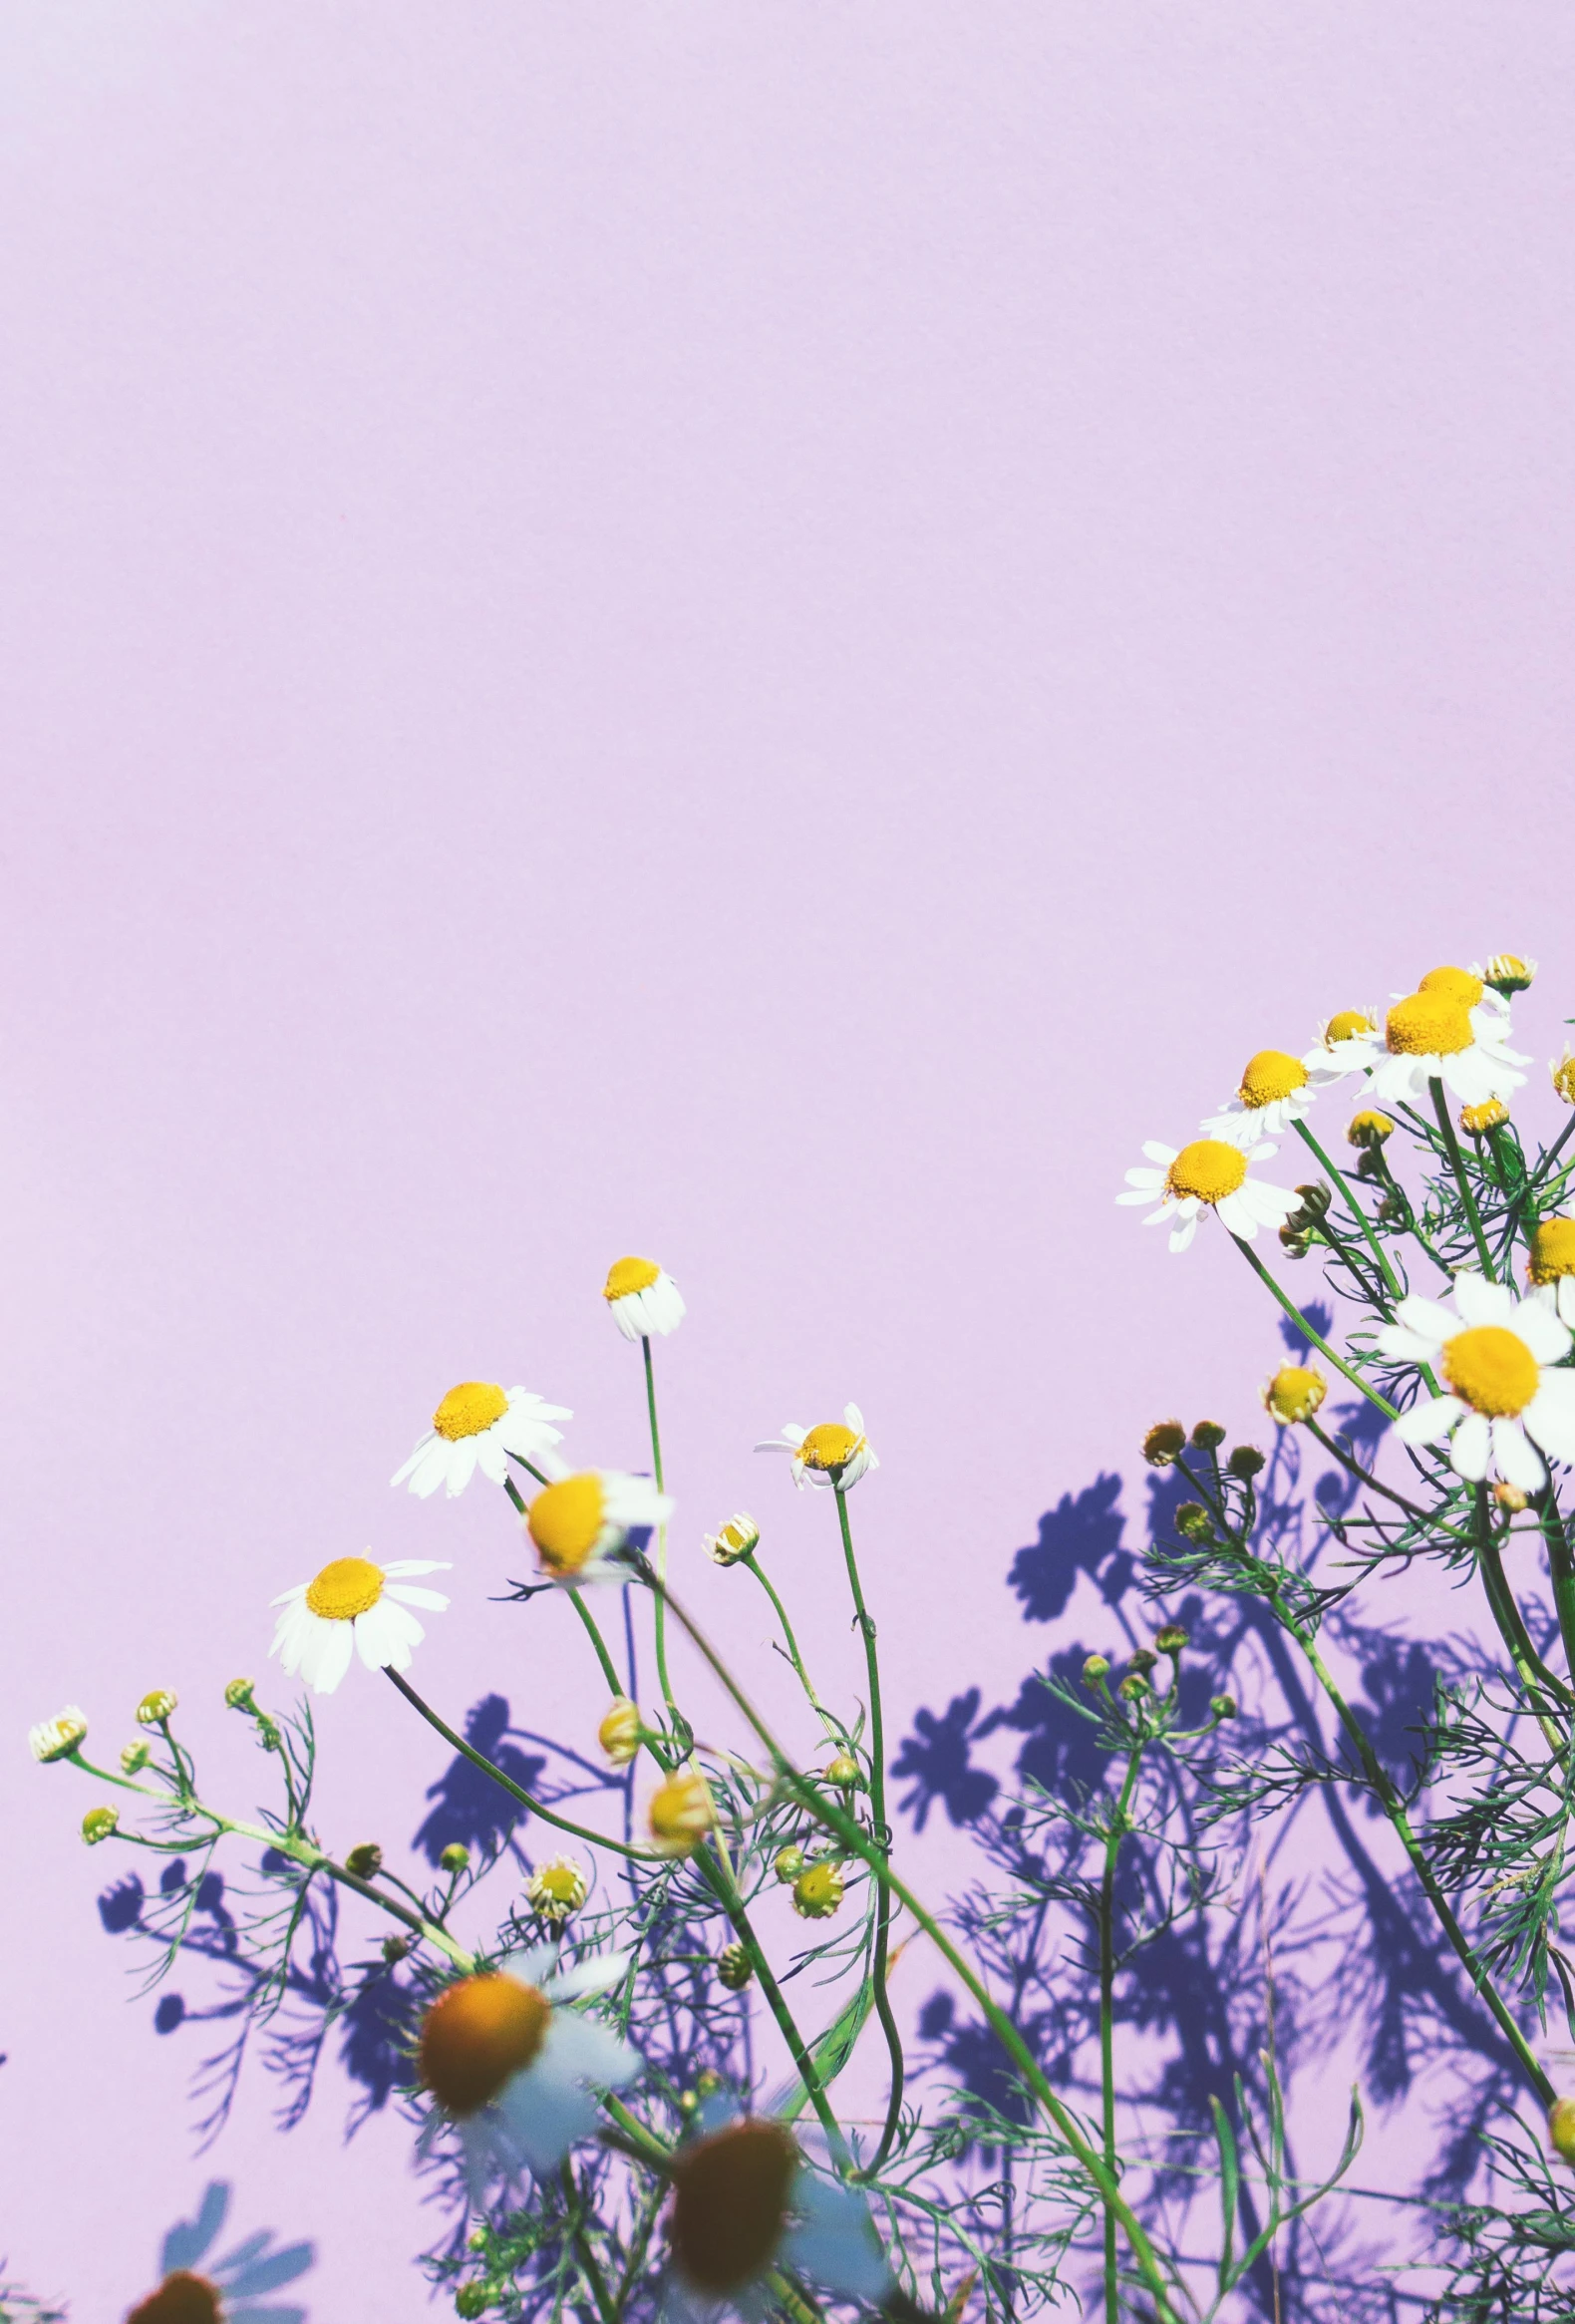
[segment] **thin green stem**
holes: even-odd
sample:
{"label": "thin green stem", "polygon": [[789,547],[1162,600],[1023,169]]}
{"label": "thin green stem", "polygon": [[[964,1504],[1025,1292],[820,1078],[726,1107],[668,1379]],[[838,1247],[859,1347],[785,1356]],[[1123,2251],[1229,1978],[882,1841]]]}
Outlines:
{"label": "thin green stem", "polygon": [[1343,1172],[1334,1163],[1304,1121],[1297,1119],[1293,1126],[1314,1157],[1335,1184],[1344,1202],[1359,1224],[1393,1298],[1397,1301],[1403,1296],[1402,1288],[1386,1253],[1364,1208],[1357,1200]]}
{"label": "thin green stem", "polygon": [[1571,1682],[1575,1686],[1575,1567],[1554,1487],[1550,1482],[1538,1513],[1548,1554],[1557,1616]]}
{"label": "thin green stem", "polygon": [[[885,1769],[883,1720],[875,1624],[865,1604],[851,1532],[845,1492],[838,1476],[833,1482],[845,1565],[857,1623],[864,1645],[869,1696],[871,1790],[870,1799],[874,1841],[888,1857],[893,1837],[885,1815]],[[888,2048],[891,2082],[887,2112],[877,2152],[860,2175],[870,2176],[884,2164],[899,2128],[905,2066],[902,2039],[891,2008],[887,1986],[891,1894],[883,1882],[878,1884],[875,1902],[873,1947],[870,1970],[874,2004]]]}
{"label": "thin green stem", "polygon": [[1485,1510],[1485,1487],[1477,1487],[1481,1504],[1477,1548],[1478,1569],[1490,1611],[1550,1750],[1562,1761],[1567,1742],[1548,1712],[1546,1698],[1567,1712],[1575,1702],[1575,1697],[1547,1668],[1533,1646],[1504,1570]]}
{"label": "thin green stem", "polygon": [[485,1757],[457,1734],[392,1667],[385,1667],[384,1675],[429,1724],[464,1758],[487,1776],[539,1820],[591,1844],[604,1847],[633,1861],[658,1862],[665,1860],[652,1851],[633,1847],[564,1818],[521,1788]]}
{"label": "thin green stem", "polygon": [[[570,1586],[567,1593],[593,1645],[604,1676],[613,1695],[620,1695],[623,1690],[617,1671],[599,1629],[579,1590]],[[516,1510],[523,1515],[527,1506],[512,1479],[504,1476],[504,1489]],[[545,1485],[548,1481],[526,1461],[516,1455],[511,1457],[516,1459]]]}
{"label": "thin green stem", "polygon": [[[1114,1890],[1119,1850],[1128,1826],[1127,1818],[1145,1739],[1140,1736],[1129,1751],[1125,1777],[1105,1841],[1099,1908],[1102,2158],[1111,2182],[1120,2183],[1116,2137],[1113,2042]],[[1116,2212],[1107,2196],[1104,2203],[1103,2279],[1106,2324],[1119,2324],[1119,2292]]]}
{"label": "thin green stem", "polygon": [[[1414,1519],[1421,1522],[1432,1523],[1426,1512],[1378,1479],[1352,1456],[1309,1415],[1302,1424],[1308,1432],[1332,1457],[1366,1488],[1392,1502]],[[1449,1534],[1450,1538],[1464,1538],[1452,1528],[1438,1525],[1435,1529]]]}
{"label": "thin green stem", "polygon": [[807,1699],[834,1733],[840,1731],[840,1723],[826,1712],[808,1675],[790,1622],[782,1598],[759,1562],[757,1552],[752,1550],[735,1561],[750,1570],[767,1594],[775,1610],[784,1635],[789,1660]]}
{"label": "thin green stem", "polygon": [[1471,1230],[1484,1278],[1489,1281],[1496,1280],[1483,1226],[1468,1179],[1462,1155],[1440,1079],[1432,1075],[1428,1085],[1447,1157]]}
{"label": "thin green stem", "polygon": [[1372,1403],[1392,1421],[1400,1417],[1396,1408],[1374,1390],[1353,1367],[1340,1357],[1323,1337],[1308,1322],[1259,1257],[1251,1244],[1238,1236],[1232,1235],[1232,1239],[1301,1334]]}
{"label": "thin green stem", "polygon": [[280,1852],[309,1872],[323,1870],[337,1883],[354,1892],[432,1943],[465,1975],[472,1972],[475,1959],[423,1913],[407,1909],[299,1834],[284,1833],[230,1818],[193,1802],[196,1809],[218,1831],[244,1837]]}
{"label": "thin green stem", "polygon": [[[654,1479],[659,1492],[665,1491],[651,1340],[648,1334],[641,1339]],[[654,1652],[660,1690],[670,1716],[676,1726],[682,1724],[669,1676],[665,1619],[666,1603],[664,1593],[658,1590],[654,1611]],[[668,1528],[664,1519],[658,1527],[656,1570],[665,1585],[667,1569]]]}

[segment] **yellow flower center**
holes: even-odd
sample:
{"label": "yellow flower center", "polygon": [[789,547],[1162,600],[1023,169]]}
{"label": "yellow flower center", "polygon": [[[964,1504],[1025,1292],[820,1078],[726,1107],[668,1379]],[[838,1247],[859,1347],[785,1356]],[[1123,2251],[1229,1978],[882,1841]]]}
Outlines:
{"label": "yellow flower center", "polygon": [[682,2273],[698,2290],[715,2295],[727,2294],[756,2274],[773,2256],[785,2226],[788,2194],[799,2158],[789,2134],[776,2122],[743,2121],[675,2157],[670,2170],[675,2194],[670,2226],[671,2247]]}
{"label": "yellow flower center", "polygon": [[1327,1390],[1325,1381],[1320,1373],[1309,1367],[1285,1365],[1274,1375],[1265,1394],[1266,1407],[1276,1419],[1290,1426],[1305,1421],[1315,1413],[1323,1403]]}
{"label": "yellow flower center", "polygon": [[609,1271],[603,1295],[610,1302],[644,1291],[656,1282],[661,1271],[655,1262],[636,1256],[625,1256],[614,1263]]}
{"label": "yellow flower center", "polygon": [[1191,1197],[1211,1205],[1237,1190],[1245,1181],[1247,1164],[1240,1151],[1222,1141],[1204,1139],[1189,1143],[1177,1155],[1167,1169],[1164,1192],[1180,1198]]}
{"label": "yellow flower center", "polygon": [[586,1889],[584,1875],[578,1866],[566,1860],[554,1859],[539,1865],[533,1877],[532,1888],[542,1898],[557,1904],[575,1907],[584,1900]]}
{"label": "yellow flower center", "polygon": [[1468,1135],[1482,1136],[1510,1120],[1508,1108],[1495,1098],[1478,1105],[1464,1106],[1460,1113],[1460,1126]]}
{"label": "yellow flower center", "polygon": [[1528,1279],[1534,1284],[1547,1284],[1567,1275],[1575,1274],[1575,1218],[1555,1216],[1544,1220],[1535,1228],[1532,1238],[1527,1268]]}
{"label": "yellow flower center", "polygon": [[1467,1009],[1475,1008],[1483,998],[1484,987],[1482,979],[1455,966],[1441,966],[1428,970],[1418,982],[1418,990],[1441,995]]}
{"label": "yellow flower center", "polygon": [[807,1867],[794,1882],[792,1896],[794,1907],[804,1917],[816,1918],[831,1917],[843,1900],[844,1884],[839,1866],[834,1861],[821,1861]]}
{"label": "yellow flower center", "polygon": [[220,2324],[222,2313],[216,2289],[208,2280],[187,2270],[177,2270],[165,2277],[159,2288],[130,2312],[126,2324]]}
{"label": "yellow flower center", "polygon": [[1556,2153],[1567,2162],[1575,2162],[1575,2099],[1564,2097],[1556,2100],[1549,2111],[1549,2140]]}
{"label": "yellow flower center", "polygon": [[1493,1418],[1519,1415],[1538,1393],[1539,1365],[1530,1350],[1516,1332],[1496,1325],[1468,1328],[1445,1343],[1441,1352],[1441,1366],[1452,1390],[1478,1412]]}
{"label": "yellow flower center", "polygon": [[807,1432],[799,1449],[799,1456],[804,1466],[817,1471],[828,1471],[845,1466],[858,1448],[860,1440],[852,1430],[840,1424],[820,1424]]}
{"label": "yellow flower center", "polygon": [[551,2007],[539,1990],[503,1973],[480,1973],[461,1980],[441,1993],[427,2013],[418,2046],[421,2079],[451,2115],[471,2116],[494,2098],[513,2075],[532,2064],[539,2052],[551,2017]]}
{"label": "yellow flower center", "polygon": [[506,1395],[499,1385],[480,1382],[465,1382],[450,1390],[435,1412],[433,1425],[438,1434],[453,1442],[482,1433],[504,1415],[508,1408]]}
{"label": "yellow flower center", "polygon": [[1381,1147],[1393,1133],[1395,1126],[1393,1120],[1381,1112],[1374,1110],[1361,1110],[1352,1118],[1347,1131],[1348,1141],[1353,1147],[1375,1149]]}
{"label": "yellow flower center", "polygon": [[1325,1031],[1325,1044],[1329,1046],[1370,1035],[1377,1029],[1368,1012],[1358,1010],[1338,1011],[1330,1020]]}
{"label": "yellow flower center", "polygon": [[307,1588],[305,1601],[309,1610],[324,1619],[334,1621],[352,1620],[374,1607],[380,1600],[384,1587],[384,1574],[376,1564],[364,1557],[344,1557],[333,1561],[321,1569]]}
{"label": "yellow flower center", "polygon": [[1254,1054],[1244,1070],[1237,1095],[1244,1108],[1254,1111],[1286,1098],[1307,1084],[1308,1073],[1300,1061],[1287,1053],[1267,1050]]}
{"label": "yellow flower center", "polygon": [[605,1501],[600,1477],[594,1472],[583,1472],[545,1488],[529,1502],[526,1523],[543,1565],[558,1573],[576,1573],[595,1550],[605,1528]]}
{"label": "yellow flower center", "polygon": [[1419,991],[1396,1004],[1389,1012],[1386,1024],[1386,1042],[1391,1053],[1422,1056],[1455,1054],[1470,1047],[1474,1038],[1465,1006],[1445,993]]}

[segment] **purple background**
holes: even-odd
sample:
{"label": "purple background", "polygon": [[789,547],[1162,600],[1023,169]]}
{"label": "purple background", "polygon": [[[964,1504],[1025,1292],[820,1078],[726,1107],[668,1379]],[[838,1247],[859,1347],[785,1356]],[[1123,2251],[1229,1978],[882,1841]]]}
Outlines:
{"label": "purple background", "polygon": [[[574,1452],[638,1463],[637,1361],[598,1311],[602,1270],[625,1248],[663,1258],[693,1310],[664,1360],[682,1554],[736,1504],[755,1506],[822,1663],[852,1674],[822,1505],[798,1505],[752,1440],[860,1400],[884,1465],[855,1501],[892,1672],[893,1720],[1030,1655],[1002,1578],[1039,1514],[1175,1407],[1249,1423],[1275,1333],[1217,1234],[1176,1262],[1109,1200],[1143,1137],[1183,1138],[1263,1042],[1303,1047],[1319,1017],[1504,944],[1557,970],[1518,1015],[1544,1057],[1570,993],[1572,21],[1555,4],[826,6],[16,5],[0,21],[5,631],[4,1204],[7,1832],[0,2250],[84,2315],[118,2315],[200,2184],[184,2088],[197,2038],[156,2043],[91,1903],[115,1865],[74,1838],[89,1787],[26,1762],[20,1730],[76,1698],[114,1749],[143,1688],[179,1687],[216,1792],[247,1805],[258,1764],[214,1702],[226,1677],[263,1666],[272,1594],[344,1551],[455,1556],[454,1611],[436,1621],[418,1675],[454,1711],[488,1687],[587,1732],[596,1699],[556,1605],[512,1628],[485,1601],[517,1559],[494,1494],[422,1507],[384,1486],[454,1378],[521,1379],[575,1408]],[[382,2121],[341,2157],[337,2092],[286,2142],[255,2079],[217,2156],[245,2217],[320,2238],[319,2314],[416,2313],[404,2133]],[[325,1836],[408,1838],[443,1753],[359,1670],[326,1711]]]}

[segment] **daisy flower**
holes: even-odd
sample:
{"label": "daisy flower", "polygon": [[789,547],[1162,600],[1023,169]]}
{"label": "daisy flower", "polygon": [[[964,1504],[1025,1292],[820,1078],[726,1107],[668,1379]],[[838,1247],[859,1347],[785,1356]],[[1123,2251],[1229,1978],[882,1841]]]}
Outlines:
{"label": "daisy flower", "polygon": [[271,2231],[246,2236],[233,2250],[196,2272],[222,2229],[229,2208],[230,2187],[217,2181],[208,2184],[196,2220],[174,2226],[164,2238],[159,2263],[162,2280],[158,2288],[130,2312],[126,2324],[304,2324],[305,2310],[297,2306],[281,2306],[267,2296],[309,2271],[316,2255],[309,2241],[270,2251]]}
{"label": "daisy flower", "polygon": [[1526,1270],[1532,1297],[1554,1310],[1565,1325],[1575,1328],[1575,1219],[1554,1215],[1539,1221],[1532,1234]]}
{"label": "daisy flower", "polygon": [[1279,1137],[1308,1111],[1319,1088],[1340,1078],[1340,1070],[1316,1058],[1313,1064],[1278,1050],[1264,1050],[1249,1058],[1237,1090],[1219,1114],[1202,1122],[1204,1135],[1245,1149],[1256,1145],[1264,1136]]}
{"label": "daisy flower", "polygon": [[719,1527],[717,1533],[703,1535],[703,1545],[712,1561],[723,1566],[728,1566],[753,1553],[761,1538],[760,1528],[748,1513],[740,1511]]}
{"label": "daisy flower", "polygon": [[40,1764],[49,1764],[72,1756],[86,1740],[89,1730],[87,1718],[77,1705],[68,1705],[57,1717],[34,1725],[28,1732],[28,1744],[33,1759]]}
{"label": "daisy flower", "polygon": [[545,1576],[572,1588],[588,1582],[630,1579],[628,1568],[618,1558],[632,1528],[658,1526],[669,1518],[676,1503],[647,1478],[600,1470],[561,1475],[532,1497],[523,1518]]}
{"label": "daisy flower", "polygon": [[1254,1240],[1259,1224],[1277,1227],[1300,1205],[1296,1193],[1248,1176],[1248,1165],[1270,1158],[1276,1150],[1271,1144],[1244,1150],[1223,1140],[1204,1138],[1189,1143],[1179,1151],[1157,1142],[1146,1142],[1142,1151],[1154,1167],[1129,1169],[1125,1174],[1129,1190],[1114,1197],[1119,1205],[1138,1205],[1158,1201],[1142,1223],[1150,1225],[1173,1219],[1168,1245],[1173,1253],[1185,1249],[1193,1239],[1199,1214],[1206,1208],[1214,1209],[1229,1232],[1243,1240]]}
{"label": "daisy flower", "polygon": [[1365,1040],[1357,1036],[1341,1044],[1342,1070],[1369,1069],[1373,1096],[1387,1103],[1426,1100],[1428,1080],[1437,1079],[1464,1105],[1479,1106],[1494,1098],[1505,1098],[1526,1079],[1517,1069],[1526,1059],[1506,1046],[1507,1006],[1467,970],[1431,969],[1414,994],[1397,997],[1385,1017],[1382,1036],[1375,1028]]}
{"label": "daisy flower", "polygon": [[1548,1482],[1543,1459],[1575,1461],[1575,1372],[1555,1368],[1570,1351],[1571,1332],[1545,1303],[1534,1295],[1518,1302],[1511,1290],[1467,1271],[1454,1277],[1454,1313],[1440,1303],[1414,1295],[1400,1301],[1395,1322],[1378,1333],[1377,1348],[1382,1355],[1428,1366],[1448,1383],[1448,1393],[1423,1397],[1396,1423],[1397,1434],[1411,1446],[1448,1442],[1450,1465],[1458,1476],[1473,1483],[1486,1479],[1490,1465],[1507,1484],[1532,1494]]}
{"label": "daisy flower", "polygon": [[632,1342],[655,1335],[668,1336],[675,1330],[687,1311],[676,1284],[655,1261],[628,1255],[616,1261],[610,1269],[603,1293],[613,1320],[624,1337]]}
{"label": "daisy flower", "polygon": [[806,1431],[794,1423],[784,1424],[781,1439],[758,1442],[755,1450],[786,1450],[790,1453],[793,1483],[800,1488],[806,1483],[819,1487],[831,1486],[845,1492],[880,1464],[865,1436],[860,1408],[850,1403],[844,1407],[844,1424],[822,1423]]}
{"label": "daisy flower", "polygon": [[506,1477],[508,1454],[533,1462],[561,1441],[561,1432],[548,1424],[573,1416],[568,1409],[551,1405],[521,1386],[505,1390],[494,1383],[463,1382],[449,1391],[433,1415],[433,1426],[391,1481],[394,1488],[409,1480],[409,1490],[420,1497],[430,1496],[443,1482],[451,1498],[464,1491],[477,1467],[492,1482],[501,1485]]}
{"label": "daisy flower", "polygon": [[609,2028],[565,2004],[607,1991],[621,1981],[630,1965],[628,1952],[610,1952],[558,1971],[555,1948],[548,1944],[506,1956],[497,1970],[462,1977],[439,1993],[423,2020],[417,2053],[421,2079],[438,2104],[421,2142],[428,2147],[446,2127],[456,2130],[464,2154],[472,2199],[477,2201],[489,2175],[511,2178],[524,2166],[541,2179],[556,2169],[574,2145],[595,2133],[599,2110],[591,2089],[620,2089],[635,2081],[644,2069],[639,2055]]}
{"label": "daisy flower", "polygon": [[1365,1070],[1373,1063],[1374,1045],[1380,1039],[1380,1021],[1377,1009],[1348,1009],[1336,1013],[1319,1026],[1316,1046],[1304,1055],[1303,1062],[1310,1072],[1321,1071],[1326,1078],[1339,1079],[1356,1070]]}
{"label": "daisy flower", "polygon": [[560,1925],[580,1909],[589,1893],[589,1878],[582,1863],[568,1855],[554,1854],[538,1864],[526,1884],[526,1897],[539,1918]]}
{"label": "daisy flower", "polygon": [[892,2280],[863,2195],[811,2168],[785,2124],[761,2117],[736,2120],[674,2155],[671,2169],[673,2200],[667,2226],[672,2266],[665,2307],[676,2324],[707,2324],[727,2307],[756,2324],[776,2305],[770,2278],[779,2269],[806,2277],[836,2297],[871,2304],[886,2294]]}
{"label": "daisy flower", "polygon": [[1567,1040],[1561,1059],[1549,1061],[1550,1076],[1555,1093],[1564,1103],[1575,1105],[1575,1056]]}
{"label": "daisy flower", "polygon": [[1536,976],[1538,961],[1507,953],[1490,956],[1484,965],[1472,964],[1470,973],[1480,978],[1486,986],[1506,1001],[1513,995],[1529,988]]}
{"label": "daisy flower", "polygon": [[407,1669],[413,1648],[426,1634],[409,1607],[446,1611],[448,1596],[411,1584],[406,1577],[449,1569],[448,1561],[397,1560],[383,1566],[364,1556],[335,1558],[310,1581],[282,1593],[271,1602],[282,1609],[269,1655],[278,1654],[285,1674],[300,1673],[316,1693],[332,1693],[346,1675],[354,1649],[369,1669]]}

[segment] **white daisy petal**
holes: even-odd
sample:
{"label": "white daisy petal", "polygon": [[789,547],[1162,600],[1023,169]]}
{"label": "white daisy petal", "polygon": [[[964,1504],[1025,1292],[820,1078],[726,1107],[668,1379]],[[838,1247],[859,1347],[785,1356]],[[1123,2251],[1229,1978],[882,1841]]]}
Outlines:
{"label": "white daisy petal", "polygon": [[1414,1294],[1409,1294],[1400,1301],[1395,1311],[1397,1321],[1436,1347],[1459,1330],[1459,1318],[1439,1303]]}
{"label": "white daisy petal", "polygon": [[1456,1474],[1469,1482],[1480,1482],[1486,1477],[1491,1451],[1490,1425],[1486,1416],[1474,1411],[1469,1411],[1453,1432],[1450,1444],[1450,1462]]}
{"label": "white daisy petal", "polygon": [[1575,1371],[1561,1370],[1544,1372],[1536,1395],[1521,1416],[1529,1432],[1546,1453],[1561,1461],[1575,1463]]}
{"label": "white daisy petal", "polygon": [[1448,1394],[1422,1399],[1402,1415],[1395,1425],[1396,1434],[1407,1444],[1421,1445],[1440,1442],[1461,1418],[1467,1409],[1459,1398]]}
{"label": "white daisy petal", "polygon": [[1568,1325],[1560,1321],[1555,1309],[1534,1295],[1520,1302],[1514,1317],[1514,1328],[1540,1365],[1558,1364],[1568,1355],[1571,1343],[1571,1333]]}
{"label": "white daisy petal", "polygon": [[1513,1320],[1516,1304],[1513,1293],[1503,1285],[1491,1283],[1475,1271],[1463,1271],[1454,1277],[1453,1290],[1456,1308],[1463,1321],[1469,1326],[1505,1326]]}
{"label": "white daisy petal", "polygon": [[1547,1474],[1541,1459],[1529,1441],[1519,1419],[1499,1417],[1491,1423],[1493,1459],[1501,1478],[1525,1493],[1539,1492],[1547,1481]]}

